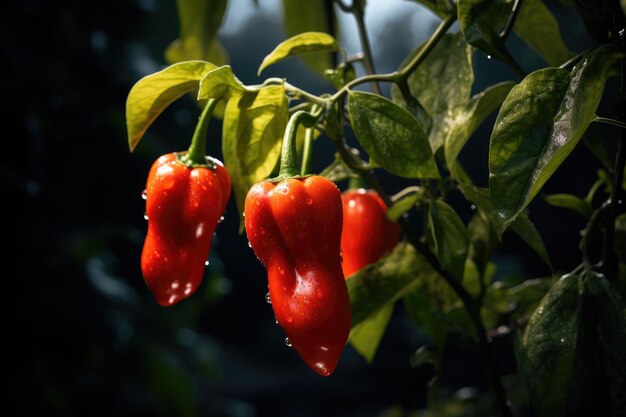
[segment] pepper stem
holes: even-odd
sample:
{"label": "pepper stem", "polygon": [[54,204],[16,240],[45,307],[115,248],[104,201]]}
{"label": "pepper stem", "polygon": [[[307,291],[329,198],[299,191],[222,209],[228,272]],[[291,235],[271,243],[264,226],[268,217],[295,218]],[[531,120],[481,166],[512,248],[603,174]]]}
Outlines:
{"label": "pepper stem", "polygon": [[365,189],[370,188],[368,183],[363,177],[363,176],[357,173],[355,176],[351,176],[348,185],[348,189]]}
{"label": "pepper stem", "polygon": [[209,99],[206,104],[200,116],[193,135],[190,146],[188,149],[187,153],[181,156],[181,161],[189,166],[207,166],[207,161],[205,157],[206,153],[206,134],[213,110],[218,101],[215,99]]}
{"label": "pepper stem", "polygon": [[297,129],[299,124],[301,123],[306,127],[312,127],[317,119],[317,117],[305,111],[301,110],[294,113],[288,121],[283,139],[281,153],[281,164],[278,178],[288,178],[300,176],[300,169],[298,163],[296,144]]}

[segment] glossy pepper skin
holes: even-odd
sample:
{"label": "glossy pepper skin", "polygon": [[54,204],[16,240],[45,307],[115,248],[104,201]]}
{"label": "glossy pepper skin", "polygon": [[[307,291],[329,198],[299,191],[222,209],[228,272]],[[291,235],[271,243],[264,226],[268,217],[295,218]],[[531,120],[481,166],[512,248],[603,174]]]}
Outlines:
{"label": "glossy pepper skin", "polygon": [[230,177],[223,165],[217,160],[207,157],[207,163],[213,167],[188,167],[177,159],[178,153],[170,153],[162,156],[154,162],[149,172],[146,187],[146,214],[148,218],[148,230],[141,257],[141,267],[144,279],[159,304],[163,306],[170,306],[188,297],[196,291],[201,282],[210,250],[213,234],[225,208],[230,195]]}
{"label": "glossy pepper skin", "polygon": [[346,278],[365,266],[375,262],[394,248],[400,238],[401,230],[397,222],[391,222],[386,217],[387,206],[375,191],[363,189],[350,189],[342,193],[343,211],[343,230],[341,244],[343,259],[342,268]]}
{"label": "glossy pepper skin", "polygon": [[283,328],[292,346],[309,367],[321,375],[328,376],[333,372],[348,338],[351,326],[351,311],[349,298],[341,267],[340,245],[342,225],[342,209],[340,192],[334,183],[320,176],[311,176],[303,179],[292,178],[278,182],[262,181],[251,188],[245,202],[245,225],[250,245],[267,270],[270,298],[278,324]]}

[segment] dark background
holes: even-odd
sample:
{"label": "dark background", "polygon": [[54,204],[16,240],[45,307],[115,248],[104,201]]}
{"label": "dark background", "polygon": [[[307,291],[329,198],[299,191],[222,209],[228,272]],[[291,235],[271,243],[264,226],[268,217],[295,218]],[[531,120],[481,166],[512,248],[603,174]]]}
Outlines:
{"label": "dark background", "polygon": [[[127,149],[124,113],[126,94],[140,77],[163,67],[162,50],[179,35],[174,1],[60,1],[26,0],[12,3],[3,15],[1,50],[4,135],[0,178],[3,194],[5,240],[3,281],[5,285],[4,343],[9,405],[17,405],[15,415],[294,416],[392,415],[423,406],[430,369],[410,369],[409,356],[425,341],[398,307],[373,364],[369,366],[348,346],[336,371],[329,379],[311,372],[283,342],[284,336],[264,298],[266,291],[265,272],[248,247],[245,237],[237,234],[238,220],[232,199],[218,229],[205,283],[194,297],[169,309],[158,307],[141,278],[139,261],[146,225],[143,219],[144,203],[140,196],[150,164],[161,154],[187,148],[199,110],[187,96],[174,104],[154,123],[133,155]],[[255,75],[258,63],[284,36],[281,26],[261,15],[247,23],[241,33],[220,38],[228,49],[236,75],[247,84],[259,82]],[[583,221],[574,214],[548,206],[539,200],[530,205],[530,215],[542,233],[557,271],[568,271],[580,261],[577,244]],[[583,196],[594,180],[599,165],[583,145],[578,147],[543,191],[570,192]],[[514,273],[528,278],[549,275],[549,270],[515,235],[507,234],[495,258],[501,275]],[[446,384],[454,389],[469,385],[483,386],[478,356],[470,350],[451,345],[452,358],[443,371]],[[477,183],[486,186],[488,141],[493,119],[488,119],[460,156]],[[401,19],[380,34],[390,47],[376,55],[382,70],[392,70],[408,51],[398,40],[410,36],[407,19]],[[576,12],[556,2],[547,2],[559,18],[567,45],[576,53],[591,44]],[[265,75],[287,76],[292,83],[317,93],[329,90],[297,61],[279,65]],[[476,53],[476,92],[499,80],[516,78],[505,66]],[[514,38],[508,43],[527,72],[543,66],[541,60]],[[322,138],[316,146],[316,170],[322,169],[332,158],[331,143]],[[212,124],[208,152],[220,158],[220,121]],[[451,201],[466,221],[471,214],[469,204],[457,195]],[[405,184],[383,175],[384,183],[393,194]],[[504,367],[510,370],[510,358],[502,357]]]}

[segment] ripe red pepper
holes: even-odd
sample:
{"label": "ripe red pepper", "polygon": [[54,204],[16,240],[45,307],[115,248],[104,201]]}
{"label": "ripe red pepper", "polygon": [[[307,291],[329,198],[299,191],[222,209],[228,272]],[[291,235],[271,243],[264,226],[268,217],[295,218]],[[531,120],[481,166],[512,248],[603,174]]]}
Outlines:
{"label": "ripe red pepper", "polygon": [[349,298],[341,267],[340,245],[342,226],[342,209],[340,192],[334,183],[320,176],[312,176],[304,178],[289,178],[279,182],[263,181],[253,186],[247,196],[245,203],[245,226],[250,244],[257,256],[267,269],[270,299],[277,321],[286,333],[290,343],[308,366],[321,375],[328,376],[335,368],[348,337],[351,326],[351,310]]}
{"label": "ripe red pepper", "polygon": [[230,195],[230,177],[223,165],[216,159],[205,157],[209,167],[190,167],[179,160],[179,154],[171,153],[162,156],[154,162],[150,170],[146,186],[146,213],[148,220],[148,229],[141,258],[141,267],[144,279],[159,304],[165,306],[170,306],[188,297],[196,291],[204,275],[205,263],[208,257],[215,228],[220,220]]}
{"label": "ripe red pepper", "polygon": [[397,222],[391,222],[386,217],[387,206],[379,195],[374,190],[359,189],[350,189],[342,193],[343,209],[343,229],[341,243],[343,259],[342,265],[345,278],[347,278],[365,266],[375,262],[394,248],[400,237],[401,230]]}

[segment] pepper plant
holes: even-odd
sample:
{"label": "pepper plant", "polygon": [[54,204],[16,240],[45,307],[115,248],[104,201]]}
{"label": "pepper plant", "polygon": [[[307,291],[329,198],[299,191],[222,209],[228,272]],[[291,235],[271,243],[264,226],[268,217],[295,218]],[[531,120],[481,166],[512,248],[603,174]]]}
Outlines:
{"label": "pepper plant", "polygon": [[[305,362],[322,376],[331,374],[346,341],[369,362],[373,360],[395,305],[401,303],[429,344],[417,348],[410,365],[434,364],[427,415],[623,416],[626,409],[626,183],[624,177],[626,153],[625,29],[624,2],[609,0],[563,2],[579,11],[593,47],[571,51],[564,45],[556,18],[541,0],[417,0],[414,7],[426,7],[441,19],[435,31],[391,73],[377,73],[365,23],[366,0],[283,0],[287,38],[261,61],[257,74],[280,61],[298,57],[328,82],[328,92],[316,96],[282,78],[261,78],[257,85],[242,84],[217,37],[227,0],[179,0],[180,37],[165,50],[167,67],[138,81],[129,93],[126,110],[129,146],[132,152],[151,124],[170,103],[190,93],[204,111],[189,152],[178,156],[179,169],[214,171],[172,197],[174,211],[165,218],[166,227],[150,228],[143,256],[161,259],[145,278],[160,302],[168,306],[172,282],[151,284],[154,275],[172,275],[197,265],[185,265],[185,252],[193,253],[194,262],[208,255],[210,238],[179,234],[187,228],[188,202],[215,206],[207,225],[211,233],[230,193],[222,190],[214,200],[198,198],[205,178],[215,177],[216,166],[198,167],[188,161],[204,162],[202,141],[210,113],[222,122],[222,151],[240,218],[241,230],[268,271],[270,294],[276,318]],[[568,194],[544,195],[546,203],[581,214],[588,221],[581,233],[579,266],[569,272],[512,283],[495,279],[498,265],[491,260],[505,233],[516,233],[553,270],[546,246],[526,210],[564,161],[583,140],[598,159],[600,177],[584,197]],[[440,373],[446,343],[455,338],[479,349],[489,391],[475,401],[460,403],[441,394]],[[497,114],[489,137],[488,189],[475,184],[483,179],[471,178],[457,158],[476,130],[493,114]],[[511,68],[511,80],[492,85],[472,96],[474,56],[481,52]],[[511,336],[521,390],[502,375],[494,356],[492,340],[503,333]],[[363,53],[349,57],[338,42],[336,13],[351,13],[356,20]],[[527,74],[505,42],[514,33],[548,64]],[[336,148],[335,161],[322,172],[312,173],[315,143],[330,140]],[[411,184],[391,194],[377,177],[382,171]],[[456,194],[477,209],[466,222],[451,201]],[[589,128],[598,122],[615,125],[610,138],[597,138]],[[152,243],[159,232],[158,242],[176,256],[175,264],[164,263],[158,248]],[[340,186],[349,180],[359,191],[346,191],[343,230]],[[621,83],[619,96],[605,93],[605,85]],[[597,114],[604,104],[617,108],[615,114]],[[389,97],[382,94],[381,83],[391,84]],[[341,266],[340,246],[351,267]],[[148,208],[155,206],[148,191]],[[358,144],[346,139],[354,133]],[[357,65],[366,73],[357,77]]]}

